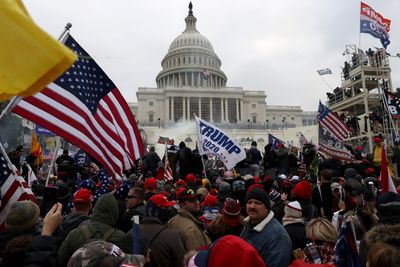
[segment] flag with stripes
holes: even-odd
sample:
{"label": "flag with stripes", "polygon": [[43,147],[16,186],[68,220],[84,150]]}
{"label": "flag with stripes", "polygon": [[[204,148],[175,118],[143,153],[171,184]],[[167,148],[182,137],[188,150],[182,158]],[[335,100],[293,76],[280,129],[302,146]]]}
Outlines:
{"label": "flag with stripes", "polygon": [[31,200],[36,202],[36,198],[28,185],[22,177],[13,173],[8,163],[4,156],[0,152],[0,184],[1,192],[0,215],[0,230],[3,230],[4,228],[5,219],[12,204],[18,201],[27,200]]}
{"label": "flag with stripes", "polygon": [[139,159],[144,153],[144,146],[134,117],[126,102],[118,89],[86,51],[68,34],[64,45],[69,47],[80,57],[65,73],[39,93],[22,99],[13,110],[17,114],[47,129],[82,149],[91,156],[102,164],[107,171],[114,176],[117,174],[121,175],[122,171],[132,168],[135,159]]}
{"label": "flag with stripes", "polygon": [[299,134],[299,142],[301,147],[303,147],[306,143],[307,145],[308,141],[304,135],[304,133],[303,135],[300,131]]}
{"label": "flag with stripes", "polygon": [[168,150],[167,145],[165,145],[164,168],[164,179],[167,183],[167,181],[172,181],[173,179],[173,175],[171,167],[169,163],[168,156]]}
{"label": "flag with stripes", "polygon": [[342,141],[347,138],[351,131],[350,130],[340,118],[328,108],[320,102],[319,101],[318,115],[318,119],[319,123],[331,132],[338,140]]}
{"label": "flag with stripes", "polygon": [[382,153],[381,168],[381,172],[379,178],[381,193],[382,194],[386,193],[387,192],[392,192],[397,194],[397,192],[394,184],[392,178],[388,169],[388,164],[385,149],[385,147],[382,147]]}

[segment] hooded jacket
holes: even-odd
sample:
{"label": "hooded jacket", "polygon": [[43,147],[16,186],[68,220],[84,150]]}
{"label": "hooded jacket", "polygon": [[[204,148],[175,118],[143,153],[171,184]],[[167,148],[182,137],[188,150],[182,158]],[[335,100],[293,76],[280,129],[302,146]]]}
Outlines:
{"label": "hooded jacket", "polygon": [[359,252],[362,264],[365,266],[369,249],[370,246],[375,243],[384,243],[395,246],[400,248],[400,224],[388,225],[390,224],[381,224],[372,228],[365,234],[363,239],[360,244],[360,250]]}
{"label": "hooded jacket", "polygon": [[174,229],[179,233],[184,245],[186,252],[188,252],[191,250],[195,250],[202,246],[208,246],[211,242],[209,238],[205,233],[202,228],[201,222],[194,217],[190,212],[182,208],[178,210],[178,214],[171,219],[168,223],[168,227]]}
{"label": "hooded jacket", "polygon": [[119,210],[117,201],[113,194],[114,193],[107,193],[99,198],[94,208],[90,223],[73,230],[70,232],[62,244],[58,251],[59,266],[66,266],[70,258],[74,252],[85,244],[89,240],[85,240],[81,227],[88,227],[91,234],[90,239],[102,239],[104,234],[111,229],[114,230],[110,236],[106,241],[115,244],[126,234],[116,228],[119,215]]}

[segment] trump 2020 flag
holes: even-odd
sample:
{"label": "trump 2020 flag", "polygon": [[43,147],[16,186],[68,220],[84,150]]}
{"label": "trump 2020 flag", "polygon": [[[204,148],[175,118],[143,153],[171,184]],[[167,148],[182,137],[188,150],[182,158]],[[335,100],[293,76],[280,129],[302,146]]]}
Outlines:
{"label": "trump 2020 flag", "polygon": [[380,14],[373,9],[368,5],[362,2],[361,1],[360,22],[360,33],[368,33],[374,37],[380,39],[381,43],[385,49],[390,44],[389,35],[391,20],[385,18]]}
{"label": "trump 2020 flag", "polygon": [[195,116],[195,120],[197,128],[198,138],[198,147],[200,155],[209,154],[213,154],[220,160],[224,163],[227,169],[232,169],[237,163],[246,158],[246,154],[243,148],[232,139],[224,132],[220,129],[214,125],[206,121]]}
{"label": "trump 2020 flag", "polygon": [[68,46],[80,57],[65,73],[39,93],[22,99],[13,110],[17,114],[40,125],[82,149],[92,157],[101,163],[108,172],[113,175],[120,174],[124,171],[132,168],[135,159],[139,159],[144,153],[144,146],[134,117],[128,105],[118,89],[112,81],[85,50],[68,34],[64,45]]}
{"label": "trump 2020 flag", "polygon": [[272,150],[273,150],[277,149],[279,144],[285,145],[285,142],[284,142],[278,138],[272,135],[273,134],[268,134],[268,143],[272,145]]}

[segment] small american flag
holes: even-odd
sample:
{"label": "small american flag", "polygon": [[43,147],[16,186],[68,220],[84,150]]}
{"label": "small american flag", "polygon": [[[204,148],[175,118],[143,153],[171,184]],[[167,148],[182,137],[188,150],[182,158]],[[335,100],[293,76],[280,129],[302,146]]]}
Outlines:
{"label": "small american flag", "polygon": [[168,156],[168,149],[166,144],[165,149],[165,154],[164,159],[165,157],[164,164],[164,179],[167,183],[167,181],[172,181],[173,179],[173,175],[171,167],[169,163]]}
{"label": "small american flag", "polygon": [[304,133],[303,135],[300,131],[299,134],[299,142],[301,147],[303,147],[306,143],[307,145],[308,141],[304,135]]}
{"label": "small american flag", "polygon": [[65,73],[39,93],[21,100],[13,111],[19,115],[42,126],[71,143],[81,148],[104,166],[110,174],[114,176],[121,175],[123,170],[127,170],[133,167],[133,162],[144,154],[144,146],[134,117],[125,100],[118,89],[86,51],[68,34],[64,45],[69,47],[80,57]]}
{"label": "small american flag", "polygon": [[338,140],[342,141],[348,137],[351,131],[350,130],[340,119],[339,117],[328,108],[320,102],[319,101],[318,115],[318,119],[319,123],[329,130]]}
{"label": "small american flag", "polygon": [[4,229],[5,219],[12,204],[18,201],[27,200],[31,200],[36,202],[36,198],[31,190],[28,185],[22,177],[14,174],[11,170],[9,165],[4,155],[0,152],[0,183],[1,193],[0,216],[0,230]]}

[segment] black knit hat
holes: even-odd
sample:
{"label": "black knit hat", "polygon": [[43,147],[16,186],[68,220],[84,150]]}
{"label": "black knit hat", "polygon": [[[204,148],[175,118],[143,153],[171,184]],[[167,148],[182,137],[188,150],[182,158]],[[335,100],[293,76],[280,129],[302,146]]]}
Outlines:
{"label": "black knit hat", "polygon": [[262,202],[267,208],[268,209],[270,209],[270,199],[266,191],[258,187],[255,187],[248,192],[247,191],[246,198],[246,203],[251,199],[255,199]]}

